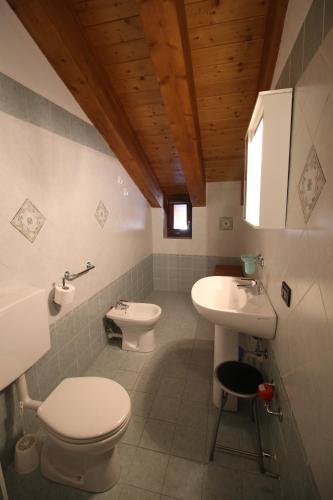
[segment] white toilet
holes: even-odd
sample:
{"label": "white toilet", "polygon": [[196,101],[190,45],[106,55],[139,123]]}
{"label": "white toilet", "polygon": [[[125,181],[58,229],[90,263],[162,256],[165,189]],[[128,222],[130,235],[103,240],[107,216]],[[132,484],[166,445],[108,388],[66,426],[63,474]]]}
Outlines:
{"label": "white toilet", "polygon": [[9,289],[0,289],[0,391],[14,381],[17,382],[18,395],[24,407],[35,411],[47,435],[41,454],[41,472],[47,479],[91,492],[102,492],[112,487],[118,481],[120,474],[120,466],[117,458],[116,445],[126,430],[130,420],[131,406],[129,395],[123,387],[114,381],[100,377],[81,377],[64,379],[43,402],[32,400],[29,396],[24,373],[42,357],[50,348],[46,293],[42,290],[31,288]]}
{"label": "white toilet", "polygon": [[127,351],[150,352],[154,350],[155,346],[155,333],[154,328],[160,317],[162,310],[158,305],[146,303],[126,302],[122,301],[117,304],[117,306],[113,307],[107,312],[106,317],[114,321],[122,331],[122,349]]}

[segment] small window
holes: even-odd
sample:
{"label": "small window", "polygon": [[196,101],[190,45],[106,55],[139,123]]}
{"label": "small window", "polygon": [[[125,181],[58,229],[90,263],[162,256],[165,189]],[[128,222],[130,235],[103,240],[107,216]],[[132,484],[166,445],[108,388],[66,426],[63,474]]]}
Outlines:
{"label": "small window", "polygon": [[167,198],[166,203],[166,228],[167,237],[176,238],[192,238],[192,205],[188,196],[186,195],[182,195],[180,196],[171,196]]}

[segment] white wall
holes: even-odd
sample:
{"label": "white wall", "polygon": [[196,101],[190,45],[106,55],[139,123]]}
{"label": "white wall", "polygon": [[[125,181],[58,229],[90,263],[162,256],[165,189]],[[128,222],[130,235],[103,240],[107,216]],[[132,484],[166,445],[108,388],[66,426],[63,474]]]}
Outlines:
{"label": "white wall", "polygon": [[24,27],[9,6],[5,0],[0,0],[0,45],[1,49],[0,66],[0,72],[4,73],[27,87],[89,123],[89,120],[69,91],[58,76]]}
{"label": "white wall", "polygon": [[[2,281],[28,283],[50,291],[54,282],[59,281],[64,271],[78,272],[84,268],[87,261],[92,261],[97,268],[75,282],[76,295],[73,307],[85,300],[151,253],[151,236],[150,209],[145,199],[116,159],[3,113],[0,113],[0,234],[1,245],[0,270]],[[46,216],[46,222],[33,244],[29,241],[9,223],[27,197]],[[111,213],[103,229],[98,224],[94,214],[101,199]],[[119,175],[124,181],[123,186],[116,183]],[[128,191],[128,196],[123,195],[124,186]]]}
{"label": "white wall", "polygon": [[[77,272],[83,269],[88,259],[96,265],[95,269],[75,282],[76,290],[75,301],[71,307],[61,311],[60,316],[85,300],[152,253],[151,224],[150,206],[117,159],[0,111],[0,270],[2,282],[25,283],[44,288],[49,292],[54,282],[58,282],[65,271]],[[0,44],[1,48],[0,71],[77,116],[87,120],[83,112],[4,0],[0,0]],[[33,244],[29,241],[9,223],[27,197],[46,216],[46,222]],[[94,215],[100,199],[111,213],[103,230],[98,224]],[[118,175],[125,181],[121,186],[117,182]],[[128,196],[122,195],[125,187],[128,191]],[[32,108],[33,103],[28,103],[27,110]],[[16,99],[11,94],[7,99]],[[38,107],[34,112],[43,112]]]}
{"label": "white wall", "polygon": [[[276,337],[271,344],[313,472],[323,499],[331,500],[333,487],[332,469],[333,465],[333,392],[332,388],[333,372],[333,203],[333,171],[332,167],[333,149],[332,133],[333,123],[333,28],[329,33],[296,86],[294,101],[288,205],[287,210],[287,226],[285,230],[247,230],[248,253],[263,253],[265,263],[262,278],[278,316],[278,325]],[[325,185],[308,222],[304,221],[298,190],[299,181],[312,145],[314,145],[326,179]],[[292,287],[292,302],[290,310],[281,300],[280,290],[283,279]]]}
{"label": "white wall", "polygon": [[276,84],[278,81],[282,71],[302,25],[313,0],[289,0],[288,6],[286,14],[282,36],[278,55],[273,77],[271,88],[275,88]]}
{"label": "white wall", "polygon": [[[207,192],[206,190],[207,203],[206,207],[201,207],[193,208],[192,239],[165,238],[163,234],[164,214],[163,209],[155,208],[152,209],[153,244],[153,252],[163,254],[205,255],[220,256],[239,256],[242,252],[244,247],[243,234],[244,223],[242,219],[241,194],[241,182],[220,182],[216,183],[207,183]],[[233,216],[233,225],[234,229],[231,231],[219,231],[219,216]]]}

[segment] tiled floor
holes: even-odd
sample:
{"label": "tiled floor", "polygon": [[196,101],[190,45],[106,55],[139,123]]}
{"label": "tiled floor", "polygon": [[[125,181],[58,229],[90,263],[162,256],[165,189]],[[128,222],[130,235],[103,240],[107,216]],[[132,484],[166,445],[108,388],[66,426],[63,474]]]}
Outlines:
{"label": "tiled floor", "polygon": [[[82,492],[46,481],[36,472],[27,476],[17,476],[11,467],[6,474],[12,500],[96,499],[101,500],[165,500],[169,499],[190,500],[271,500],[277,496],[278,481],[260,475],[256,462],[217,452],[214,463],[208,463],[208,449],[217,410],[211,405],[211,379],[213,355],[213,327],[197,315],[187,294],[156,291],[146,300],[161,305],[163,313],[157,329],[157,347],[154,353],[146,354],[125,352],[115,345],[106,348],[89,368],[87,375],[110,377],[123,385],[131,395],[133,414],[129,427],[119,447],[122,469],[120,481],[111,491],[97,495]],[[253,449],[253,425],[244,409],[236,415],[224,414],[224,432],[219,439],[226,445]]]}

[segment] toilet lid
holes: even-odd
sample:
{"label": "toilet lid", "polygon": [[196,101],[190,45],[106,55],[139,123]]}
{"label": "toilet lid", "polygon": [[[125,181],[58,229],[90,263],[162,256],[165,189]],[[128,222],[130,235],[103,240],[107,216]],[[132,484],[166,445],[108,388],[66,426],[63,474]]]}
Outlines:
{"label": "toilet lid", "polygon": [[129,416],[131,407],[130,399],[126,390],[119,384],[109,379],[100,377],[78,377],[64,379],[52,392],[37,410],[38,417],[52,430],[59,435],[74,440],[89,440],[107,435],[117,430]]}

